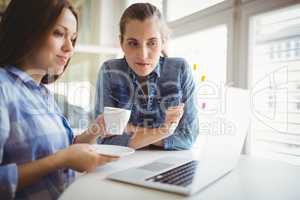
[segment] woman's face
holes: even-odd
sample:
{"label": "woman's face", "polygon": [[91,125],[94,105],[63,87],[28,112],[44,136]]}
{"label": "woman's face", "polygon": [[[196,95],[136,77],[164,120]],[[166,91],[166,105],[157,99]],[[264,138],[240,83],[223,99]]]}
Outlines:
{"label": "woman's face", "polygon": [[143,21],[135,20],[130,20],[126,25],[125,32],[123,36],[123,42],[121,45],[123,51],[125,55],[125,58],[131,69],[140,77],[144,77],[150,74],[155,68],[159,60],[160,55],[163,47],[163,41],[161,36],[159,24],[156,18],[149,18]]}
{"label": "woman's face", "polygon": [[29,64],[36,69],[41,69],[47,73],[54,75],[58,75],[62,73],[66,64],[70,58],[73,54],[74,50],[73,43],[77,36],[77,22],[75,17],[70,10],[65,8],[60,15],[54,26],[51,30],[46,40],[41,47],[36,50],[29,59],[30,60]]}

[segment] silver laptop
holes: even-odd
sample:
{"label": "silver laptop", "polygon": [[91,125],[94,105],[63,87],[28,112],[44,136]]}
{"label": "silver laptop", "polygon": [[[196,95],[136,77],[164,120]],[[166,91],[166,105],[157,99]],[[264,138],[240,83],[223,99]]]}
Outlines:
{"label": "silver laptop", "polygon": [[[184,195],[191,195],[205,188],[231,171],[236,166],[242,149],[249,125],[249,93],[245,90],[234,88],[225,88],[223,97],[219,96],[219,99],[209,100],[208,98],[206,103],[207,108],[201,108],[199,118],[200,130],[199,137],[200,147],[196,157],[164,157],[160,159],[139,167],[130,168],[113,174],[107,178],[113,180],[161,190],[178,193]],[[215,105],[210,107],[210,103]]]}

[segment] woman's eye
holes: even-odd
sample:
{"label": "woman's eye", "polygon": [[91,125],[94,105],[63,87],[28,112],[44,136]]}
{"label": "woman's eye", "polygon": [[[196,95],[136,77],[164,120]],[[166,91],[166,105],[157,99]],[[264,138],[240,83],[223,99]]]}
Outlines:
{"label": "woman's eye", "polygon": [[64,33],[60,31],[56,30],[55,32],[54,30],[54,36],[61,37],[65,36],[64,35]]}
{"label": "woman's eye", "polygon": [[72,38],[74,39],[71,39],[72,44],[75,44],[76,40],[76,38]]}
{"label": "woman's eye", "polygon": [[128,45],[131,47],[137,47],[138,45],[138,43],[133,41],[129,41],[131,42],[128,42]]}
{"label": "woman's eye", "polygon": [[152,41],[147,44],[149,45],[147,46],[154,47],[158,45],[157,41]]}

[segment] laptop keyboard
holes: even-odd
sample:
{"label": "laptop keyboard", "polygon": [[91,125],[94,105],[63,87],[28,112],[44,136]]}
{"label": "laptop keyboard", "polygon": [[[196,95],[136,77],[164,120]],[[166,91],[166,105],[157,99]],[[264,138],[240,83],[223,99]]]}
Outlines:
{"label": "laptop keyboard", "polygon": [[186,186],[190,184],[191,184],[195,174],[198,161],[197,161],[194,160],[177,167],[157,175],[146,179],[146,181],[156,182],[173,185],[182,186]]}

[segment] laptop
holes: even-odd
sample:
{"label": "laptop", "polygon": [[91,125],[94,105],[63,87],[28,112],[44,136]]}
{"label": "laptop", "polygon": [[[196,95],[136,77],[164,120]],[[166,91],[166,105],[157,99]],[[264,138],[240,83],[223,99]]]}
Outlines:
{"label": "laptop", "polygon": [[[222,111],[216,109],[208,110],[208,112],[203,112],[199,111],[199,115],[200,134],[199,132],[200,147],[195,157],[187,156],[189,157],[170,156],[159,159],[145,165],[124,170],[111,174],[108,179],[121,182],[180,194],[188,196],[193,194],[207,187],[227,174],[236,166],[242,149],[249,125],[249,92],[246,90],[229,87],[224,90],[224,96],[216,107],[220,108],[221,103],[223,106]],[[213,100],[207,99],[207,110],[211,101],[216,103],[215,99]]]}

